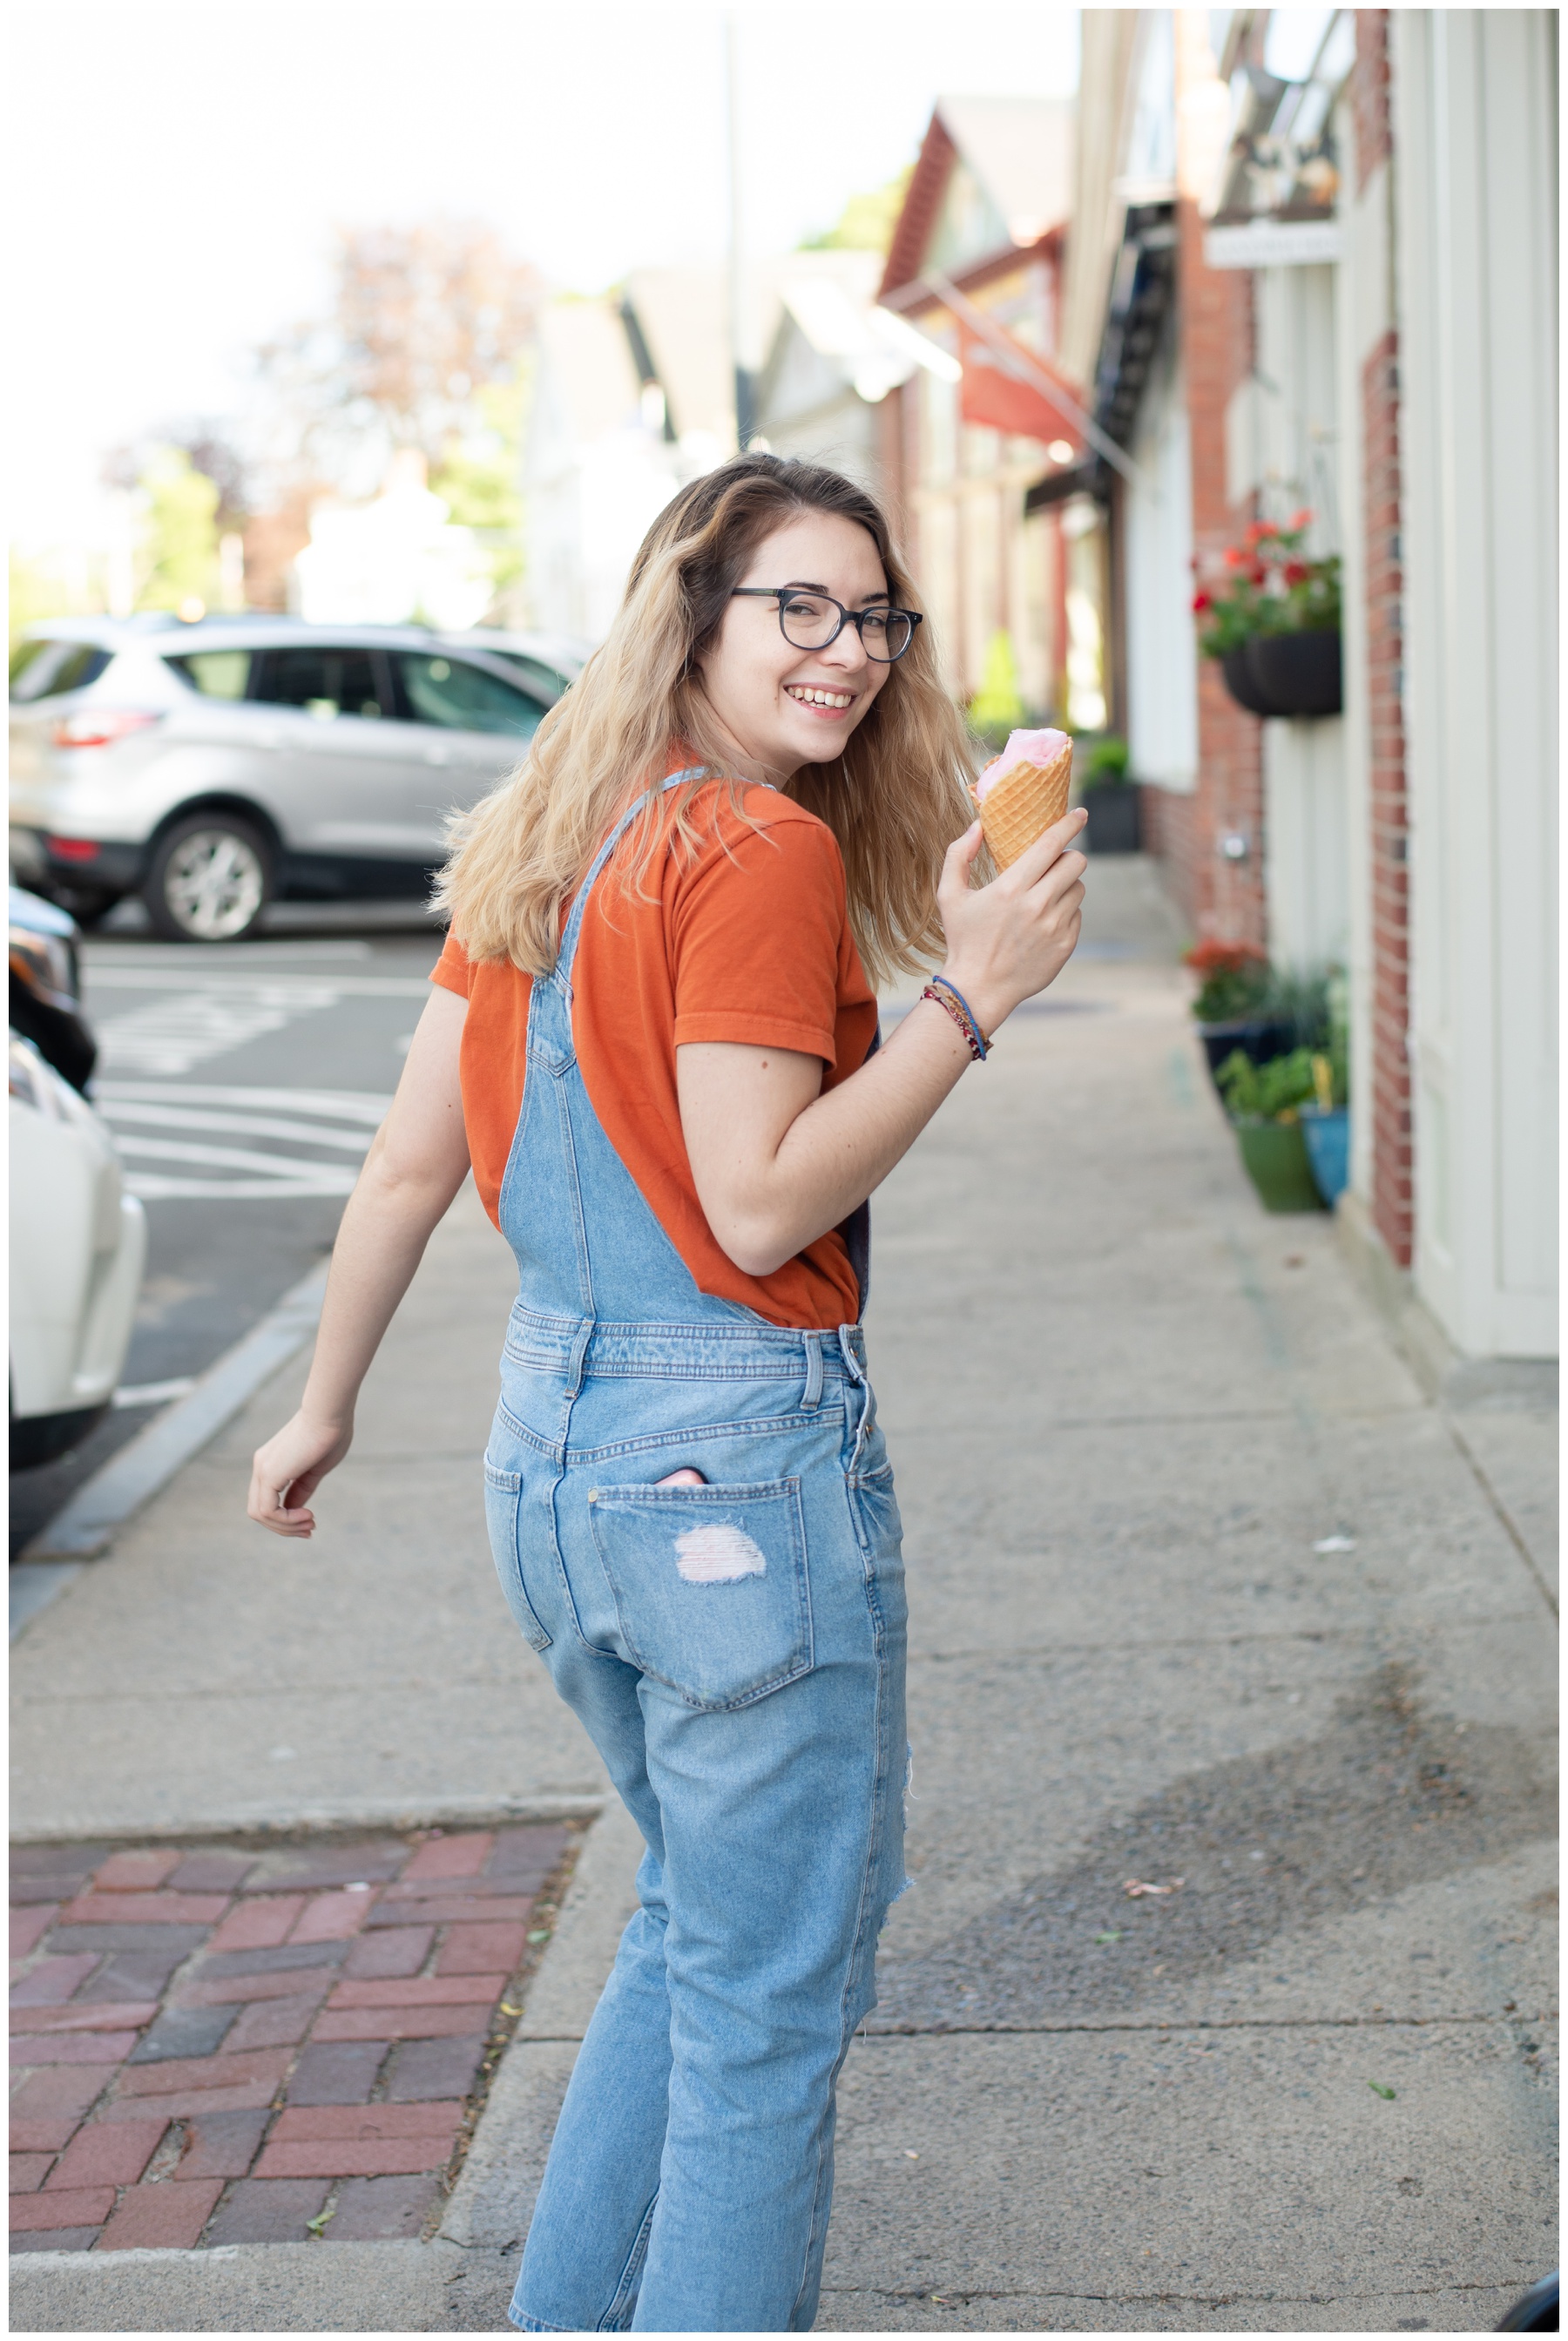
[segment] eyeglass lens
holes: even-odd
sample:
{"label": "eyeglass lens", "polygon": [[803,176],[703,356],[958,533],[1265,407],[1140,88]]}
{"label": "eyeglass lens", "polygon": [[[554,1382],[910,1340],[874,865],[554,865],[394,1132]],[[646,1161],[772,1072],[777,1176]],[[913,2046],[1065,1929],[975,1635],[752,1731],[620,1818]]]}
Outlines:
{"label": "eyeglass lens", "polygon": [[[836,602],[811,594],[791,593],[779,599],[780,618],[785,636],[793,647],[809,650],[824,647],[834,638],[840,626],[840,607]],[[908,615],[903,612],[874,610],[855,615],[868,657],[874,662],[890,663],[907,648],[913,630]]]}

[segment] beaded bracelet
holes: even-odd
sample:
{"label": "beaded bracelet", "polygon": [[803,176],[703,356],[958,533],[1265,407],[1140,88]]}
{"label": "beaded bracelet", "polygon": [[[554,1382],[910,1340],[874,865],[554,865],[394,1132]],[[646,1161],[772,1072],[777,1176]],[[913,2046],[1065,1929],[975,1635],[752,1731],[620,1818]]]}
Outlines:
{"label": "beaded bracelet", "polygon": [[921,995],[922,999],[930,999],[944,1008],[960,1031],[969,1050],[972,1061],[983,1061],[988,1054],[988,1044],[971,1009],[963,996],[947,978],[937,976],[926,986]]}

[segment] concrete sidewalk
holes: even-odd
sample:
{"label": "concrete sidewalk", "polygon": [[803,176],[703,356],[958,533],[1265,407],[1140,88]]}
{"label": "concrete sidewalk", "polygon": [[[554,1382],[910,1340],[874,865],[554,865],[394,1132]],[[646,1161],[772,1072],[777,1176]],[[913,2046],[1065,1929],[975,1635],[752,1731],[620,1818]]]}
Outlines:
{"label": "concrete sidewalk", "polygon": [[[1555,1894],[1551,1840],[1553,1420],[1537,1375],[1462,1380],[1464,1408],[1432,1403],[1348,1275],[1329,1221],[1265,1217],[1245,1186],[1192,1039],[1168,922],[1144,862],[1097,867],[1086,949],[1038,1011],[1017,1016],[878,1199],[869,1344],[906,1520],[912,1606],[913,1878],[885,1935],[880,2006],[847,2067],[822,2326],[830,2329],[1481,2329],[1555,2259],[1551,2137]],[[20,1766],[12,1810],[23,1834],[133,1838],[257,1826],[588,1813],[603,1792],[598,1761],[509,1623],[485,1549],[478,1475],[511,1262],[469,1199],[446,1222],[372,1380],[354,1456],[326,1489],[314,1546],[277,1546],[243,1520],[244,1459],[291,1404],[303,1370],[291,1369],[25,1633],[14,1656]],[[436,2244],[253,2246],[230,2255],[43,2255],[17,2266],[13,2322],[37,2329],[496,2329],[550,2124],[630,1890],[630,1832],[610,1816],[597,1823]]]}

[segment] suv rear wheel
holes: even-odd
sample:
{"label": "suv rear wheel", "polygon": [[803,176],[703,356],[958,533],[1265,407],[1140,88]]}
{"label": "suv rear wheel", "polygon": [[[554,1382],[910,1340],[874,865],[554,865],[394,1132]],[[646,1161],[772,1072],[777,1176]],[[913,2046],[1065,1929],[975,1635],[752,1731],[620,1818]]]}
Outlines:
{"label": "suv rear wheel", "polygon": [[174,825],[157,845],[143,894],[154,930],[169,940],[210,942],[236,941],[254,931],[271,892],[271,854],[262,833],[242,820],[223,813],[194,814]]}

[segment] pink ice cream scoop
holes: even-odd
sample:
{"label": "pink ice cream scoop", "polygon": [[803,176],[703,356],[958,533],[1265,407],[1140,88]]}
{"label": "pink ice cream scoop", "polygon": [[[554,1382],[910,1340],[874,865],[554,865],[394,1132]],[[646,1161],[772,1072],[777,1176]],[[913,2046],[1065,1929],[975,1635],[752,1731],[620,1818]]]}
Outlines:
{"label": "pink ice cream scoop", "polygon": [[1005,751],[984,768],[975,787],[976,802],[983,802],[990,789],[1018,767],[1026,765],[1047,770],[1057,764],[1064,751],[1070,752],[1071,735],[1051,728],[1011,731]]}
{"label": "pink ice cream scoop", "polygon": [[1072,770],[1072,739],[1066,732],[1044,728],[1012,732],[1005,752],[987,767],[973,788],[987,842],[998,867],[1005,870],[1067,812]]}

